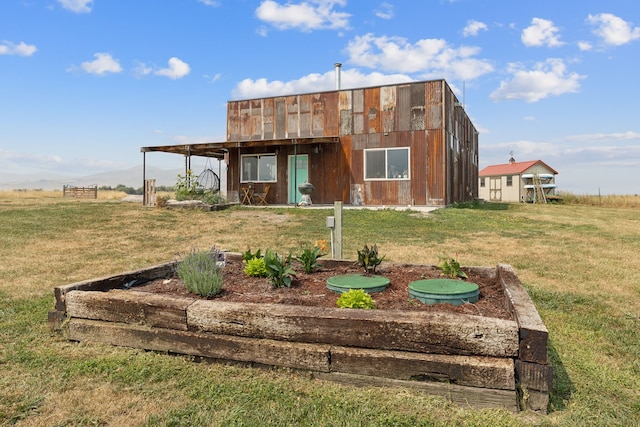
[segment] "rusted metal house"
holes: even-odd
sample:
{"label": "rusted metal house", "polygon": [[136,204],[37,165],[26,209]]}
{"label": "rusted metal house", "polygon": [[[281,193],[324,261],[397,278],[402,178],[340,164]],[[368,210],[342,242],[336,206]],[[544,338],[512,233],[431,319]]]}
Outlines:
{"label": "rusted metal house", "polygon": [[267,192],[266,201],[270,204],[298,204],[302,197],[297,186],[308,181],[314,187],[311,197],[314,204],[332,204],[337,201],[355,205],[442,205],[473,200],[478,195],[478,133],[458,99],[444,79],[352,89],[232,101],[228,101],[226,142],[142,148],[142,152],[159,151],[222,158],[227,162],[227,198],[242,200],[247,188],[256,193]]}

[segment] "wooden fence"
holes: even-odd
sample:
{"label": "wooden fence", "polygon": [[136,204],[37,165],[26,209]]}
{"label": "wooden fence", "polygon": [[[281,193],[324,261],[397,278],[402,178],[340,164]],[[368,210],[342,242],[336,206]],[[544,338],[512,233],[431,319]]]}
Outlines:
{"label": "wooden fence", "polygon": [[63,185],[63,198],[84,198],[88,199],[90,198],[97,199],[97,185],[85,187],[78,187],[70,185]]}

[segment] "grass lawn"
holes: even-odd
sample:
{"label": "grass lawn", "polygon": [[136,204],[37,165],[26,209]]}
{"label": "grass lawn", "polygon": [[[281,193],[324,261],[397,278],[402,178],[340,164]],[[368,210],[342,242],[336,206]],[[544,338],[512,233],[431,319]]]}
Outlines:
{"label": "grass lawn", "polygon": [[0,193],[0,425],[43,426],[125,425],[130,426],[178,426],[182,425],[245,426],[273,425],[288,426],[547,426],[640,425],[640,212],[636,206],[491,204],[443,209],[427,214],[405,211],[344,210],[344,257],[354,259],[362,245],[376,243],[386,261],[437,264],[443,256],[453,256],[463,265],[494,266],[498,263],[510,263],[529,292],[549,330],[550,356],[554,369],[554,386],[548,415],[460,408],[437,397],[403,389],[355,388],[315,380],[307,374],[284,369],[260,369],[221,364],[198,363],[190,358],[87,343],[71,343],[47,327],[47,312],[53,308],[53,287],[143,267],[173,259],[195,248],[206,249],[213,246],[239,252],[257,248],[297,253],[302,245],[330,237],[324,221],[333,211],[316,209],[233,208],[217,212],[144,208],[138,204],[120,202],[117,194],[94,200],[63,200],[60,193]]}

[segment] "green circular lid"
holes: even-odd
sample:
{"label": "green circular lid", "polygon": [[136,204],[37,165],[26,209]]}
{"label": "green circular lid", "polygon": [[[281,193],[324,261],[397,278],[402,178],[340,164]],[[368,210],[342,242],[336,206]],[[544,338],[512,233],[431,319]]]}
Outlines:
{"label": "green circular lid", "polygon": [[464,281],[452,279],[425,279],[412,282],[409,284],[409,288],[415,291],[432,294],[452,295],[463,294],[476,291],[478,290],[478,285],[476,284]]}
{"label": "green circular lid", "polygon": [[383,276],[368,276],[360,274],[351,274],[349,275],[340,275],[331,277],[327,279],[327,288],[335,292],[342,293],[352,289],[363,289],[365,292],[370,293],[379,292],[385,289],[389,285],[390,281],[389,279]]}
{"label": "green circular lid", "polygon": [[426,304],[449,303],[456,305],[462,304],[466,302],[473,303],[479,300],[479,288],[477,284],[453,279],[427,279],[411,282],[409,285],[409,295],[417,299]]}

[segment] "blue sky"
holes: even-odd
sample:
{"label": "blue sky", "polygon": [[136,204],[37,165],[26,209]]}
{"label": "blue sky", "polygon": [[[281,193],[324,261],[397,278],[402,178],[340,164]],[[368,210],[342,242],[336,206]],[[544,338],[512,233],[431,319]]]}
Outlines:
{"label": "blue sky", "polygon": [[[334,62],[342,63],[342,88],[445,78],[454,89],[480,133],[480,167],[507,161],[511,154],[519,161],[541,159],[557,170],[559,189],[580,194],[640,194],[640,86],[638,77],[640,46],[640,3],[636,0],[582,1],[444,0],[398,1],[312,0],[1,0],[0,5],[0,172],[17,176],[84,175],[142,165],[141,146],[225,140],[227,100],[334,89]],[[183,166],[180,156],[154,153],[147,155],[147,165],[169,169]]]}

